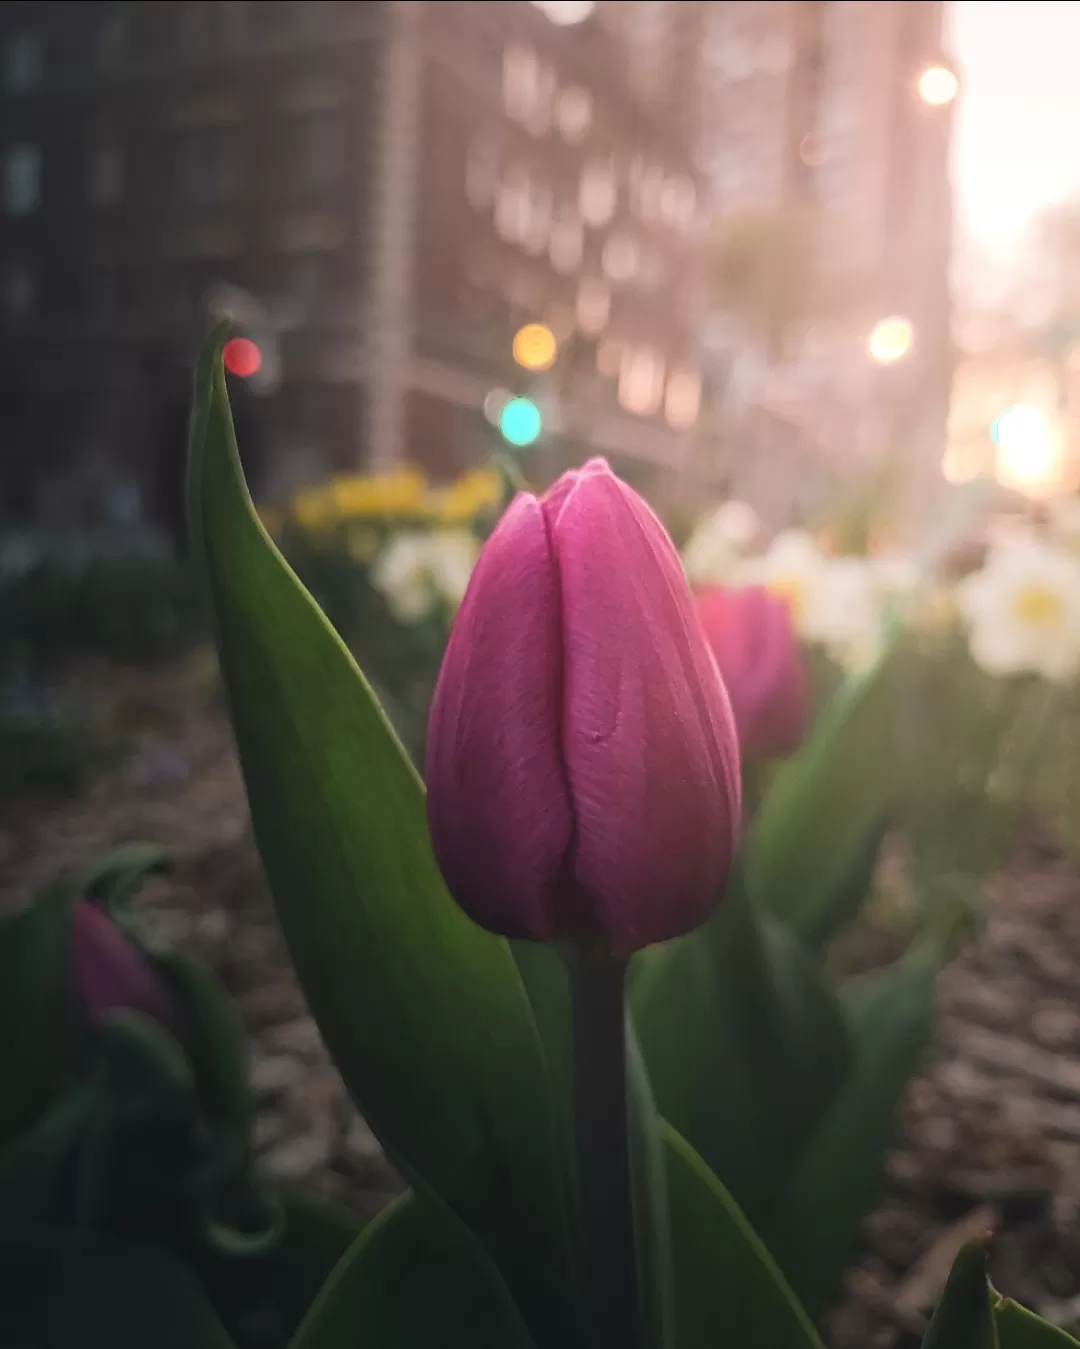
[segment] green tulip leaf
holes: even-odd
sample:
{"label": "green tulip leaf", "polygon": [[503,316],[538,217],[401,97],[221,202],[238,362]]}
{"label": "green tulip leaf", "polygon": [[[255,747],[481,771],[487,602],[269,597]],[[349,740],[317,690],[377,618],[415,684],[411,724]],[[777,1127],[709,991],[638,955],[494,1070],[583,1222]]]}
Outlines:
{"label": "green tulip leaf", "polygon": [[1076,1349],[1079,1341],[1060,1327],[1056,1326],[1009,1299],[999,1299],[994,1306],[994,1318],[999,1349]]}
{"label": "green tulip leaf", "polygon": [[490,1349],[532,1349],[533,1343],[513,1308],[508,1291],[477,1242],[463,1229],[451,1232],[448,1217],[410,1193],[398,1198],[371,1223],[338,1264],[291,1341],[290,1349],[355,1349],[359,1346],[384,1346],[388,1349],[458,1349],[462,1346]]}
{"label": "green tulip leaf", "polygon": [[799,1159],[781,1211],[764,1232],[771,1248],[811,1316],[819,1318],[839,1291],[842,1273],[857,1244],[861,1221],[876,1202],[903,1095],[931,1036],[935,1020],[934,983],[944,954],[938,941],[924,941],[891,967],[854,979],[840,992],[854,1052],[851,1070]]}
{"label": "green tulip leaf", "polygon": [[997,1331],[992,1306],[993,1298],[987,1278],[985,1242],[979,1238],[965,1243],[955,1259],[943,1294],[922,1344],[922,1349],[998,1349]]}
{"label": "green tulip leaf", "polygon": [[0,1149],[40,1116],[62,1085],[74,1063],[82,1031],[76,997],[71,948],[71,913],[78,896],[71,887],[59,884],[41,894],[23,910],[0,918],[0,1023],[9,1029],[0,1048]]}
{"label": "green tulip leaf", "polygon": [[165,874],[171,865],[167,854],[155,844],[133,843],[111,850],[85,870],[80,877],[78,884],[80,895],[99,903],[114,920],[126,926],[130,923],[130,905],[148,876]]}
{"label": "green tulip leaf", "polygon": [[3,1272],[0,1302],[0,1349],[151,1349],[233,1349],[232,1342],[195,1278],[186,1267],[148,1244],[130,1244],[108,1237],[66,1229],[0,1222],[0,1268]]}
{"label": "green tulip leaf", "polygon": [[736,879],[717,913],[697,933],[643,953],[632,988],[634,1018],[660,1114],[680,1132],[725,1185],[753,1225],[762,1231],[781,1197],[800,1150],[812,1136],[843,1082],[849,1066],[849,1043],[839,1006],[805,951],[785,929],[756,913]]}
{"label": "green tulip leaf", "polygon": [[893,732],[892,677],[901,643],[895,636],[870,670],[848,680],[835,695],[803,749],[778,771],[758,812],[745,851],[745,883],[756,907],[791,927],[805,942],[820,943],[848,918],[869,889],[880,840],[900,785],[890,771]]}
{"label": "green tulip leaf", "polygon": [[688,1143],[667,1124],[660,1126],[666,1155],[674,1266],[678,1349],[715,1349],[720,1343],[757,1349],[822,1349],[816,1331],[770,1256],[731,1197]]}
{"label": "green tulip leaf", "polygon": [[283,1239],[270,1264],[269,1283],[279,1321],[291,1337],[310,1310],[335,1269],[364,1231],[364,1222],[352,1210],[307,1190],[290,1188],[283,1192],[281,1200],[285,1216]]}
{"label": "green tulip leaf", "polygon": [[422,784],[348,651],[271,542],[252,507],[240,469],[220,358],[222,329],[206,345],[198,369],[190,440],[189,497],[193,553],[201,561],[212,604],[220,659],[258,844],[290,953],[321,1033],[354,1099],[392,1160],[418,1190],[442,1200],[477,1236],[495,1259],[536,1336],[545,1343],[572,1344],[579,1330],[568,1188],[536,1025],[507,943],[477,928],[455,905],[442,882],[430,845]]}
{"label": "green tulip leaf", "polygon": [[247,1147],[258,1107],[250,1083],[250,1059],[245,1028],[237,1007],[221,984],[197,961],[178,952],[154,959],[174,990],[183,1012],[184,1047],[191,1065],[201,1106],[211,1120],[234,1133],[238,1146]]}

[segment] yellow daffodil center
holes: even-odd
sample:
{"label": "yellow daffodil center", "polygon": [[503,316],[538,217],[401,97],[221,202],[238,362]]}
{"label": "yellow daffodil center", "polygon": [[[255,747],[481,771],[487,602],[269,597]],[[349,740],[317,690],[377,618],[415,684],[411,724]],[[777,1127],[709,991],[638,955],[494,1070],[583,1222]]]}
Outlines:
{"label": "yellow daffodil center", "polygon": [[794,576],[772,578],[765,587],[773,594],[787,603],[793,625],[797,628],[801,627],[805,614],[805,588],[801,578]]}
{"label": "yellow daffodil center", "polygon": [[1062,622],[1064,615],[1064,600],[1059,592],[1047,586],[1034,584],[1027,586],[1018,591],[1013,602],[1013,610],[1016,620],[1022,624],[1044,628],[1058,626]]}

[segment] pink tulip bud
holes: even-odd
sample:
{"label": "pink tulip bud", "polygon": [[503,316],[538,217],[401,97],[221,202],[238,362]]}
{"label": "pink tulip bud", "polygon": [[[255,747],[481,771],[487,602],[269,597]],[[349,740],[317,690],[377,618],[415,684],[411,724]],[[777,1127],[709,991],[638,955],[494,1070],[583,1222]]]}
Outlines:
{"label": "pink tulip bud", "polygon": [[737,842],[741,805],[737,734],[727,696],[702,630],[673,545],[651,509],[599,459],[563,476],[542,499],[520,493],[485,546],[453,628],[432,706],[427,752],[428,810],[435,853],[453,896],[477,923],[503,935],[542,941],[565,941],[619,955],[687,931],[704,922],[720,899]]}
{"label": "pink tulip bud", "polygon": [[91,1025],[117,1010],[128,1009],[140,1012],[174,1031],[179,1024],[178,1011],[168,988],[149,961],[104,912],[88,900],[76,904],[73,914],[73,954],[75,975],[85,1011]]}
{"label": "pink tulip bud", "polygon": [[760,587],[730,590],[714,586],[697,597],[702,624],[730,696],[743,755],[747,758],[777,757],[794,752],[804,737],[807,714],[806,674],[786,601]]}

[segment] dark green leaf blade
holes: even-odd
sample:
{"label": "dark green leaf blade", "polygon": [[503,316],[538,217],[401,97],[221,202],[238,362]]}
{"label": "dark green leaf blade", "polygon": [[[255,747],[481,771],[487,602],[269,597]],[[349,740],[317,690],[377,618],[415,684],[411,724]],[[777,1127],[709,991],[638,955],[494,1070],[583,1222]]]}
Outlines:
{"label": "dark green leaf blade", "polygon": [[281,1196],[285,1219],[282,1243],[271,1259],[269,1284],[279,1321],[290,1337],[310,1310],[338,1264],[364,1231],[364,1223],[357,1214],[308,1190],[288,1189]]}
{"label": "dark green leaf blade", "polygon": [[569,1201],[536,1028],[507,944],[476,927],[450,900],[430,849],[422,785],[348,652],[275,548],[256,517],[243,482],[225,392],[218,331],[204,349],[197,376],[189,474],[191,533],[210,591],[220,656],[257,839],[288,946],[319,1028],[353,1097],[390,1156],[417,1188],[442,1198],[479,1237],[498,1264],[537,1336],[569,1345],[577,1334],[576,1278],[570,1252]]}
{"label": "dark green leaf blade", "polygon": [[872,873],[866,859],[872,859],[899,788],[898,774],[891,773],[894,672],[902,639],[895,635],[870,670],[851,678],[835,695],[803,749],[779,770],[757,815],[746,849],[745,870],[747,890],[761,911],[781,920],[807,941],[820,941],[832,934],[859,901]]}
{"label": "dark green leaf blade", "polygon": [[770,1246],[811,1316],[820,1317],[839,1290],[842,1273],[857,1243],[860,1224],[876,1200],[904,1091],[932,1034],[934,1022],[934,982],[943,958],[939,942],[924,941],[891,967],[855,979],[841,994],[854,1052],[851,1072],[801,1155],[782,1209],[766,1232]]}
{"label": "dark green leaf blade", "polygon": [[994,1306],[994,1317],[997,1333],[999,1349],[1075,1349],[1079,1341],[1063,1329],[1054,1325],[1010,1299],[1002,1299]]}
{"label": "dark green leaf blade", "polygon": [[809,1140],[843,1081],[849,1062],[849,1045],[839,1006],[807,955],[787,931],[756,913],[736,881],[715,916],[694,934],[645,953],[631,991],[634,1018],[659,1112],[681,1133],[725,1185],[750,1221],[761,1231],[778,1202],[801,1147]]}
{"label": "dark green leaf blade", "polygon": [[923,1342],[922,1349],[999,1349],[994,1316],[992,1312],[992,1296],[987,1277],[985,1240],[976,1239],[966,1243],[961,1249],[951,1269],[944,1293]]}
{"label": "dark green leaf blade", "polygon": [[0,1054],[0,1149],[34,1121],[49,1104],[73,1065],[81,1032],[79,1023],[71,949],[71,912],[77,897],[73,889],[59,884],[41,894],[20,912],[0,918],[0,1025],[19,1030],[4,1036]]}
{"label": "dark green leaf blade", "polygon": [[531,1349],[533,1343],[515,1314],[506,1288],[468,1233],[452,1234],[436,1213],[412,1193],[397,1199],[373,1221],[340,1261],[293,1338],[289,1349],[356,1349],[360,1346],[384,1346],[388,1349],[456,1349],[466,1345],[481,1349]]}
{"label": "dark green leaf blade", "polygon": [[821,1341],[766,1250],[726,1190],[688,1144],[669,1125],[661,1125],[667,1163],[675,1276],[678,1349],[715,1349],[718,1344],[766,1349],[821,1349]]}
{"label": "dark green leaf blade", "polygon": [[232,1349],[232,1343],[192,1274],[184,1266],[151,1247],[64,1229],[0,1224],[0,1265],[3,1294],[0,1298],[0,1345],[5,1349],[166,1349]]}

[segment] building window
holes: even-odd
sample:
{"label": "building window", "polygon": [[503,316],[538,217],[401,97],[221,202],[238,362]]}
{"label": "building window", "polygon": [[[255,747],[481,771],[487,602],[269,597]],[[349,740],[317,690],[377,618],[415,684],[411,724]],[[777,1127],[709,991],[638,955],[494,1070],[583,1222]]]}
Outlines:
{"label": "building window", "polygon": [[615,232],[610,235],[604,243],[601,259],[602,269],[609,280],[617,284],[627,283],[633,279],[639,271],[641,253],[637,240],[624,232]]}
{"label": "building window", "polygon": [[606,224],[614,214],[618,196],[614,165],[611,161],[596,161],[585,166],[582,173],[579,190],[579,208],[582,216],[589,225],[596,227]]}
{"label": "building window", "polygon": [[8,264],[3,277],[3,306],[5,317],[11,321],[25,320],[36,305],[36,280],[33,273],[26,264],[18,262]]}
{"label": "building window", "polygon": [[296,116],[291,120],[288,135],[289,186],[298,191],[325,191],[338,185],[343,178],[345,166],[345,144],[343,123],[338,111],[326,110]]}
{"label": "building window", "polygon": [[579,283],[575,307],[575,317],[578,328],[585,335],[591,337],[598,336],[605,328],[609,322],[611,310],[611,292],[609,286],[602,280],[592,277],[583,277]]}
{"label": "building window", "polygon": [[183,43],[192,54],[199,54],[220,48],[241,45],[246,35],[248,15],[244,0],[190,0],[181,10],[182,27],[181,31]]}
{"label": "building window", "polygon": [[41,188],[42,159],[40,150],[35,146],[22,144],[9,147],[5,155],[3,189],[5,211],[11,216],[25,216],[33,213],[40,204]]}
{"label": "building window", "polygon": [[177,138],[173,174],[173,187],[178,197],[187,203],[206,206],[222,204],[236,200],[242,192],[244,166],[238,128],[217,126],[185,132]]}
{"label": "building window", "polygon": [[584,256],[584,225],[580,217],[572,211],[564,207],[556,216],[552,224],[548,246],[549,258],[554,269],[558,272],[565,274],[573,273],[580,267]]}
{"label": "building window", "polygon": [[573,144],[579,143],[587,136],[592,124],[593,116],[592,98],[588,91],[578,86],[571,86],[562,90],[557,96],[555,108],[555,118],[560,133],[567,142]]}
{"label": "building window", "polygon": [[627,410],[637,415],[652,415],[659,410],[664,394],[664,358],[658,351],[647,347],[633,348],[628,346],[624,352],[620,370],[618,393],[619,402]]}
{"label": "building window", "polygon": [[4,57],[4,87],[8,93],[19,94],[28,92],[40,83],[42,70],[42,42],[39,34],[29,31],[20,31],[10,35],[5,44]]}
{"label": "building window", "polygon": [[664,402],[665,418],[674,429],[688,429],[694,426],[700,413],[702,388],[700,375],[696,371],[688,370],[672,371],[668,379]]}
{"label": "building window", "polygon": [[103,140],[92,148],[88,168],[88,198],[94,206],[104,209],[117,205],[124,195],[125,167],[123,151],[119,143],[113,140]]}
{"label": "building window", "polygon": [[97,56],[99,65],[103,71],[114,71],[120,68],[128,54],[131,32],[129,16],[120,9],[114,7],[104,17],[97,31]]}
{"label": "building window", "polygon": [[119,289],[117,270],[109,266],[95,266],[87,271],[87,313],[92,322],[99,325],[109,325],[115,321],[118,313]]}

